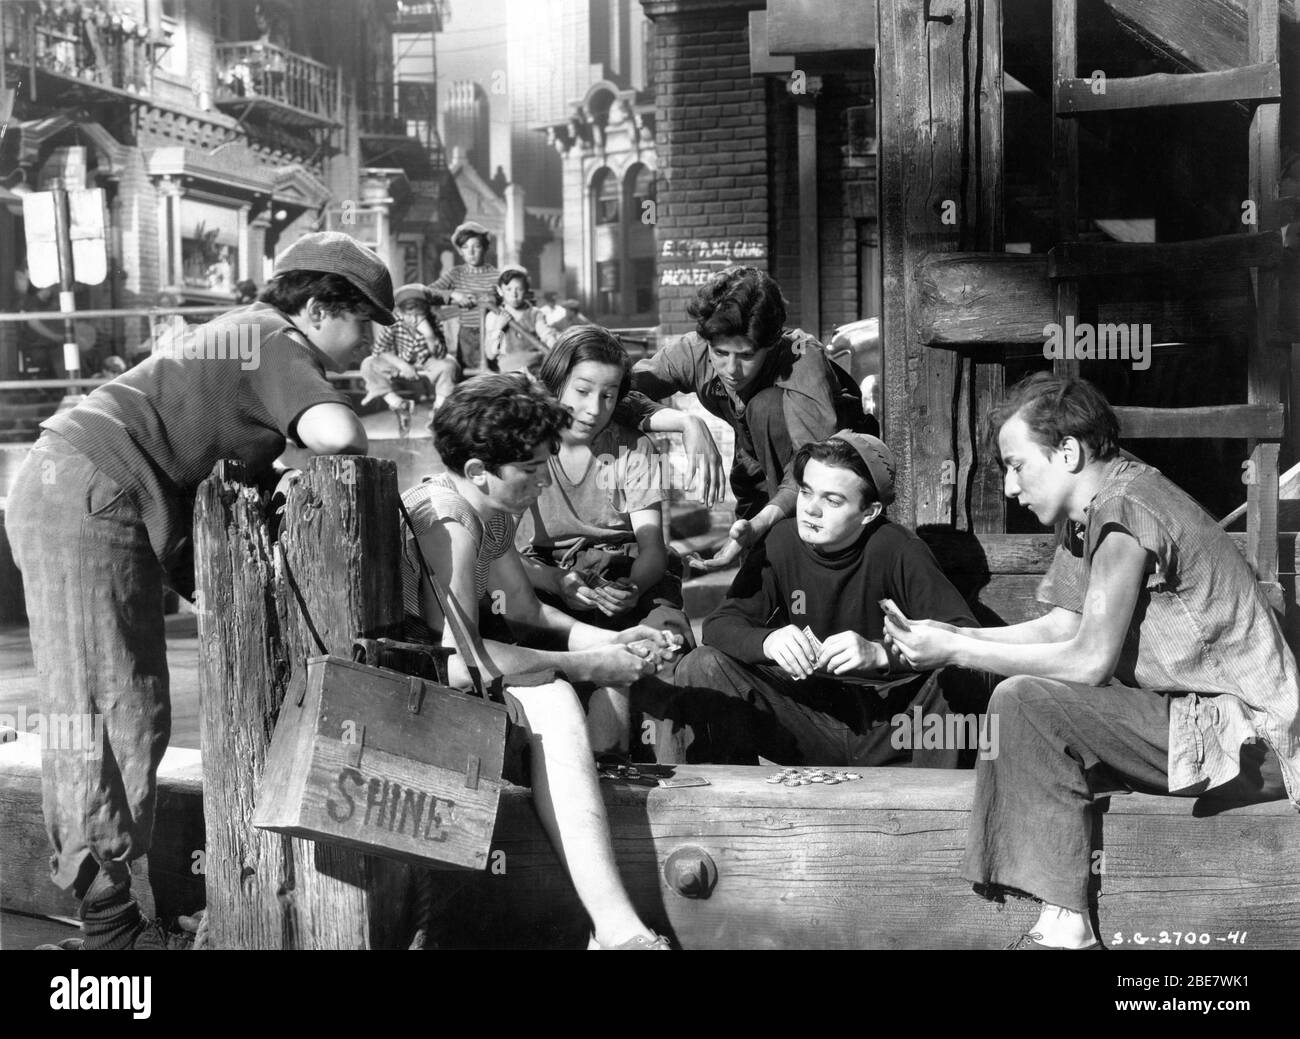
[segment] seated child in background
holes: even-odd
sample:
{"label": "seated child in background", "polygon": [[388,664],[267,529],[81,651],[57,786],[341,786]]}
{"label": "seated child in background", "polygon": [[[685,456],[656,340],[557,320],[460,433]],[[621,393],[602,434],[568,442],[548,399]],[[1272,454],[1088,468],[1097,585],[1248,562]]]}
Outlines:
{"label": "seated child in background", "polygon": [[[572,416],[572,425],[560,431],[560,449],[547,460],[550,482],[521,518],[515,541],[538,597],[595,626],[613,630],[640,623],[674,631],[690,647],[695,643],[683,609],[681,561],[664,545],[661,510],[664,500],[658,452],[649,437],[612,420],[615,407],[630,390],[630,360],[615,335],[594,324],[565,331],[541,367],[540,378]],[[601,691],[590,706],[596,750],[626,749],[631,716],[626,689]],[[596,719],[605,719],[609,728],[596,727]]]}
{"label": "seated child in background", "polygon": [[484,356],[487,363],[502,372],[537,369],[556,340],[556,334],[550,327],[541,310],[527,300],[530,284],[527,272],[522,267],[508,266],[501,271],[496,289],[501,301],[500,309],[487,312],[484,318]]}
{"label": "seated child in background", "polygon": [[978,743],[973,715],[961,740],[962,746],[923,744],[918,720],[979,709],[980,676],[907,671],[884,645],[882,599],[890,599],[909,615],[931,617],[964,627],[977,625],[966,602],[942,573],[928,548],[915,534],[885,518],[884,507],[893,500],[894,458],[884,443],[873,436],[843,430],[827,439],[800,447],[791,467],[798,490],[795,516],[775,524],[762,550],[752,553],[724,603],[704,622],[703,643],[680,661],[672,681],[679,691],[658,728],[659,759],[754,765],[759,756],[788,765],[920,765],[954,768]]}
{"label": "seated child in background", "polygon": [[362,406],[382,396],[390,409],[396,413],[401,433],[407,433],[414,402],[402,392],[434,397],[433,407],[435,411],[453,390],[460,371],[454,359],[447,355],[447,346],[436,319],[432,314],[427,292],[421,284],[406,284],[395,292],[397,323],[381,329],[374,341],[371,355],[363,360],[360,366],[367,390]]}
{"label": "seated child in background", "polygon": [[[544,389],[520,375],[488,374],[463,383],[434,417],[435,446],[447,469],[402,494],[425,558],[465,614],[471,640],[478,637],[481,623],[504,621],[511,626],[497,638],[485,631],[484,652],[503,674],[551,671],[531,678],[538,684],[507,684],[505,692],[515,739],[507,741],[508,758],[519,736],[526,736],[535,807],[594,924],[593,948],[668,948],[638,919],[619,878],[581,707],[572,682],[625,686],[654,671],[675,651],[675,637],[640,624],[615,633],[584,624],[537,600],[514,546],[514,524],[549,484],[548,462],[571,418]],[[404,529],[403,598],[410,633],[455,649],[455,639],[421,573],[409,530]],[[516,644],[514,631],[561,635],[566,649],[554,653]],[[472,684],[460,651],[449,658],[450,683],[464,689]],[[512,767],[512,781],[524,778]],[[562,670],[570,681],[553,677]]]}

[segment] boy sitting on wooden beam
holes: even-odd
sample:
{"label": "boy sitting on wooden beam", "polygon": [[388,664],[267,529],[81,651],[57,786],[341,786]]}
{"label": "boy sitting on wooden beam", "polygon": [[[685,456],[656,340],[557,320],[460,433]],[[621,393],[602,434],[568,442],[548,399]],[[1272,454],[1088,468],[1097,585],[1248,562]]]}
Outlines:
{"label": "boy sitting on wooden beam", "polygon": [[1044,904],[1036,924],[1011,947],[1029,949],[1099,949],[1087,912],[1094,797],[1109,792],[1134,790],[1196,797],[1210,791],[1261,801],[1283,796],[1274,768],[1279,762],[1286,795],[1300,799],[1300,679],[1296,662],[1248,564],[1227,535],[1198,504],[1156,470],[1118,455],[1118,422],[1106,399],[1088,382],[1039,373],[1016,385],[993,416],[1008,494],[1058,530],[1055,557],[1037,595],[1051,612],[1010,627],[960,630],[934,621],[886,620],[887,635],[905,660],[918,669],[957,664],[1009,676],[994,692],[988,715],[1001,721],[1001,754],[978,763],[976,794],[962,875],[984,896],[1029,895]]}
{"label": "boy sitting on wooden beam", "polygon": [[977,624],[963,598],[942,573],[930,551],[916,535],[885,518],[884,509],[893,500],[895,461],[888,447],[875,436],[844,430],[827,439],[800,447],[791,469],[797,490],[796,516],[776,523],[763,546],[752,553],[722,605],[703,623],[703,646],[685,655],[672,677],[677,691],[656,730],[659,759],[753,765],[760,756],[783,764],[846,765],[922,764],[933,767],[957,767],[965,750],[973,760],[979,728],[972,713],[968,740],[925,740],[924,723],[956,733],[949,698],[969,697],[977,712],[982,677],[917,673],[902,668],[884,645],[882,600],[892,600],[903,610],[963,627]]}
{"label": "boy sitting on wooden beam", "polygon": [[[493,623],[482,644],[485,656],[504,674],[551,670],[532,684],[507,684],[504,691],[512,727],[506,755],[512,781],[532,783],[534,805],[594,924],[593,949],[667,950],[669,944],[642,923],[633,908],[618,873],[582,707],[571,681],[602,687],[626,687],[657,669],[678,647],[681,637],[641,624],[616,633],[583,623],[538,600],[515,546],[515,524],[551,482],[548,462],[573,416],[540,385],[521,373],[483,375],[458,386],[433,419],[435,446],[447,469],[402,494],[425,560],[465,617],[471,643],[479,639],[481,618]],[[468,689],[472,681],[460,648],[421,572],[411,530],[404,529],[403,595],[410,636],[458,650],[449,660],[450,684]],[[530,632],[561,636],[568,649],[552,652],[519,645]],[[530,759],[528,772],[521,767],[525,742]]]}

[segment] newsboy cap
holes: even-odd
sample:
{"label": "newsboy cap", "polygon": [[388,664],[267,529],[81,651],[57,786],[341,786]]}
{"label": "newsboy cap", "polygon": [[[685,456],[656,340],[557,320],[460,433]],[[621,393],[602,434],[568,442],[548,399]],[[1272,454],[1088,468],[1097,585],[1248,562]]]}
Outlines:
{"label": "newsboy cap", "polygon": [[307,234],[283,251],[276,259],[274,274],[278,275],[291,271],[310,271],[333,274],[344,278],[361,292],[373,306],[373,320],[383,325],[393,325],[396,319],[393,314],[394,298],[391,276],[382,258],[345,233],[329,231]]}

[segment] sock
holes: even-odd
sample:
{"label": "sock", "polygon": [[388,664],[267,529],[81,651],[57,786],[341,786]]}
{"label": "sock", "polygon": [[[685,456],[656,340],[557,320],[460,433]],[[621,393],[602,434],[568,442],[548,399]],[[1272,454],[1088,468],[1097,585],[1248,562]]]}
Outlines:
{"label": "sock", "polygon": [[404,402],[402,397],[394,392],[388,392],[384,398],[389,408],[395,411],[401,410]]}
{"label": "sock", "polygon": [[131,948],[142,922],[138,904],[130,893],[130,879],[115,885],[105,885],[102,891],[89,893],[93,895],[81,907],[82,928],[85,939],[84,950],[122,950]]}

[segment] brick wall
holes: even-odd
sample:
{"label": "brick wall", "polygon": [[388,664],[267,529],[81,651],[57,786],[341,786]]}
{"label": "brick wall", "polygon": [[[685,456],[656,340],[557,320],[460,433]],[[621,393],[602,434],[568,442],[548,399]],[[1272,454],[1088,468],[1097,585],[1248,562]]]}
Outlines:
{"label": "brick wall", "polygon": [[[767,86],[749,72],[747,13],[745,4],[700,5],[683,13],[676,4],[645,3],[646,14],[655,22],[656,151],[658,156],[658,201],[656,237],[660,250],[668,239],[746,239],[769,243]],[[697,289],[688,285],[667,285],[660,282],[659,318],[665,334],[678,335],[694,327],[684,310]],[[766,268],[767,258],[747,261]]]}

